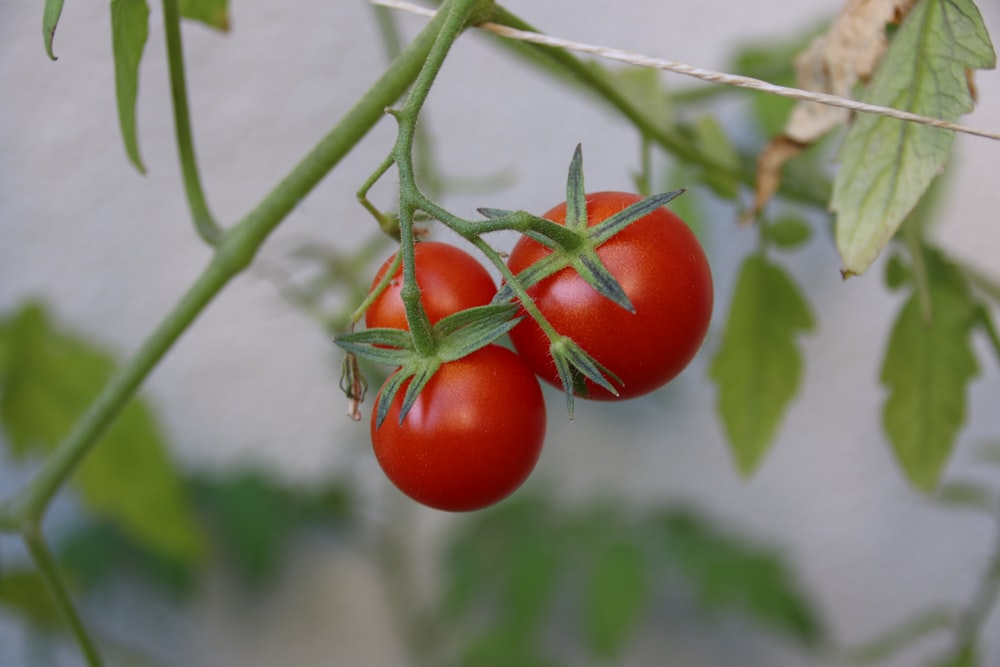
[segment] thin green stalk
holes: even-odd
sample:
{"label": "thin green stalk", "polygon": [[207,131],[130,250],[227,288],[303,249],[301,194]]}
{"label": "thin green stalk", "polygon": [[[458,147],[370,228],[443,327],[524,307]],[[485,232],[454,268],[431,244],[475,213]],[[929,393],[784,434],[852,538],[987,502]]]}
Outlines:
{"label": "thin green stalk", "polygon": [[184,186],[197,233],[210,245],[215,246],[221,240],[223,232],[209,209],[200,178],[191,128],[181,32],[178,0],[163,0],[164,26],[178,151]]}
{"label": "thin green stalk", "polygon": [[382,117],[385,109],[399,98],[415,79],[444,20],[444,15],[428,25],[407,49],[345,116],[247,216],[225,234],[209,264],[178,304],[112,378],[91,406],[21,492],[0,506],[0,528],[19,531],[28,523],[39,521],[51,500],[90,451],[149,374],[175,342],[229,281],[249,265],[261,244],[286,216]]}
{"label": "thin green stalk", "polygon": [[91,667],[101,667],[102,660],[98,651],[75,608],[59,573],[57,564],[37,527],[33,526],[31,530],[26,530],[23,535],[24,542],[42,578],[45,582],[56,604],[68,625],[82,652],[87,665]]}
{"label": "thin green stalk", "polygon": [[392,112],[398,122],[398,136],[392,153],[400,180],[400,214],[399,221],[404,284],[400,291],[415,349],[426,357],[432,354],[437,344],[429,320],[420,300],[420,290],[416,280],[414,248],[414,215],[424,197],[416,182],[413,164],[413,149],[417,120],[435,79],[453,44],[475,16],[491,5],[491,0],[455,0],[443,7],[436,15],[444,20],[420,72],[402,109]]}
{"label": "thin green stalk", "polygon": [[1000,516],[997,516],[997,533],[992,553],[970,606],[961,616],[957,625],[952,657],[956,665],[961,656],[967,655],[974,649],[982,627],[990,615],[1000,596]]}

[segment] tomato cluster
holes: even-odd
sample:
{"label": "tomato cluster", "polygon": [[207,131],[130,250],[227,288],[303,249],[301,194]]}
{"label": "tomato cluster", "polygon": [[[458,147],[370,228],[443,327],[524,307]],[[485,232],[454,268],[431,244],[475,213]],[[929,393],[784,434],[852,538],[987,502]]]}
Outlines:
{"label": "tomato cluster", "polygon": [[[371,434],[375,456],[389,479],[409,497],[434,508],[452,511],[476,510],[504,499],[522,484],[536,465],[544,438],[547,414],[537,377],[559,387],[561,382],[550,352],[551,341],[535,319],[521,312],[522,319],[509,333],[515,351],[492,343],[456,360],[444,362],[425,385],[402,420],[398,419],[409,379],[393,397],[384,420],[379,423],[373,410]],[[526,288],[533,303],[558,334],[569,337],[606,370],[617,393],[610,392],[589,380],[575,388],[578,395],[599,400],[627,399],[651,392],[674,378],[692,359],[706,335],[712,308],[712,282],[708,263],[699,242],[680,218],[661,206],[625,227],[595,248],[598,257],[626,294],[633,308],[629,310],[601,295],[571,267],[562,268]],[[431,324],[460,311],[491,303],[497,293],[495,283],[477,259],[456,247],[434,241],[415,245],[414,266],[422,305]],[[402,268],[398,267],[387,288],[375,297],[366,313],[367,328],[407,329],[407,318],[401,295]],[[586,196],[587,225],[595,226],[641,199],[638,195],[601,191]],[[516,276],[554,250],[526,236],[517,241],[507,265]],[[542,216],[551,221],[566,225],[566,203]],[[394,262],[390,259],[382,266],[371,286],[374,291]]]}

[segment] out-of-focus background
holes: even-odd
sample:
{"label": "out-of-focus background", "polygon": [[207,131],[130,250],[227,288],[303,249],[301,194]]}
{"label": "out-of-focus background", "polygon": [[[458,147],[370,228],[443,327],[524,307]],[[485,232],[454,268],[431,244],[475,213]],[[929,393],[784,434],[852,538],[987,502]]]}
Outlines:
{"label": "out-of-focus background", "polygon": [[[702,354],[680,379],[662,392],[626,405],[579,403],[572,423],[564,418],[558,393],[549,390],[550,430],[539,468],[521,493],[546,492],[571,507],[598,498],[634,506],[693,506],[724,527],[783,554],[837,647],[862,643],[923,610],[967,604],[997,537],[988,517],[935,505],[905,483],[881,429],[879,367],[899,298],[883,287],[880,264],[864,277],[842,281],[832,241],[822,232],[809,247],[782,260],[811,299],[820,328],[805,339],[806,371],[803,388],[763,466],[750,480],[737,475],[715,412],[714,390],[705,377],[741,257],[753,247],[755,231],[737,226],[737,212],[720,206],[702,230],[716,277],[716,322]],[[154,6],[142,69],[138,111],[140,147],[150,173],[141,177],[125,158],[116,118],[108,3],[66,3],[55,41],[56,63],[42,51],[39,3],[0,3],[0,312],[9,313],[30,297],[44,302],[59,323],[107,345],[122,358],[136,349],[200,271],[210,255],[190,226],[176,159],[160,11]],[[270,271],[303,242],[358,249],[371,237],[374,226],[353,195],[393,144],[395,124],[386,118],[296,210],[262,250],[258,265],[234,282],[182,338],[145,387],[176,459],[191,474],[220,473],[250,463],[292,486],[349,476],[358,490],[357,507],[370,532],[404,514],[418,597],[434,587],[438,548],[467,519],[413,506],[388,487],[367,448],[367,426],[348,421],[338,384],[340,356],[323,327],[281,296]],[[383,70],[386,57],[372,10],[363,0],[332,2],[233,0],[229,35],[187,22],[184,33],[194,128],[210,205],[222,222],[237,221],[280,179]],[[122,586],[84,604],[85,615],[104,634],[157,655],[166,664],[210,667],[331,664],[410,665],[398,627],[393,583],[351,539],[298,540],[270,588],[251,595],[223,571],[201,579],[194,597],[178,605],[138,587]],[[440,172],[463,182],[441,197],[453,212],[472,217],[478,205],[544,211],[564,198],[565,170],[575,144],[583,143],[588,190],[630,190],[639,155],[637,134],[599,102],[517,61],[479,34],[461,38],[432,92],[425,121]],[[510,0],[506,6],[547,33],[724,70],[739,45],[775,43],[819,25],[840,9],[837,0],[809,2]],[[809,651],[738,621],[694,619],[680,606],[657,610],[646,629],[652,639],[628,652],[620,665],[824,665],[844,662],[839,651]],[[1000,153],[994,142],[960,136],[935,234],[949,251],[998,278]],[[1000,374],[983,353],[982,372],[972,387],[968,420],[947,475],[990,479],[973,461],[977,443],[999,438]],[[71,644],[41,642],[20,616],[0,610],[0,665],[81,664]],[[1000,74],[978,74],[979,108],[965,121],[1000,130]],[[923,665],[948,647],[949,634],[920,641],[884,665]],[[1000,613],[994,612],[983,631],[982,665],[1000,665]],[[0,457],[0,494],[7,495],[26,479],[32,466]],[[70,494],[63,494],[46,525],[55,535],[79,517]],[[0,569],[26,561],[16,540],[0,537]],[[1000,36],[1000,4],[980,2],[987,28]],[[396,18],[405,36],[413,36],[426,20],[407,15]],[[392,176],[373,192],[381,206],[392,206]],[[722,122],[739,124],[739,103],[723,110]],[[666,75],[669,88],[693,85],[679,76]],[[488,186],[471,192],[468,180]]]}

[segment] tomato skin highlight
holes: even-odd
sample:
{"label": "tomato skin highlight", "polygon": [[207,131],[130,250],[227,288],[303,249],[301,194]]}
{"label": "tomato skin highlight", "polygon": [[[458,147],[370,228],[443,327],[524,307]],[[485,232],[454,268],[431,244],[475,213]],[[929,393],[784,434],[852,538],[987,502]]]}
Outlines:
{"label": "tomato skin highlight", "polygon": [[476,510],[494,504],[514,492],[534,469],[541,451],[546,429],[546,415],[543,396],[536,375],[513,351],[496,345],[488,345],[460,359],[443,364],[421,392],[401,425],[398,416],[408,381],[395,397],[387,416],[376,430],[374,410],[371,423],[371,436],[375,455],[386,476],[404,493],[416,501],[436,509],[455,512]]}
{"label": "tomato skin highlight", "polygon": [[[649,393],[673,379],[690,363],[705,338],[712,313],[713,291],[710,267],[698,240],[681,219],[663,206],[624,229],[597,248],[597,254],[631,300],[636,312],[632,314],[599,294],[569,267],[531,286],[527,290],[543,314],[558,332],[573,339],[589,354],[621,379],[618,397],[587,380],[588,398],[598,400],[623,400]],[[531,317],[527,317],[509,334],[516,350],[543,380],[555,386],[562,386],[550,355],[548,339]],[[586,195],[588,226],[593,226],[643,198],[638,195],[619,192],[599,192]],[[546,246],[524,236],[514,246],[507,265],[516,274],[551,252]],[[565,202],[541,216],[565,225]]]}
{"label": "tomato skin highlight", "polygon": [[[490,274],[476,258],[458,247],[445,243],[430,241],[425,241],[415,244],[415,270],[417,283],[421,290],[421,302],[432,325],[444,317],[472,307],[487,305],[496,293],[496,286]],[[400,293],[403,283],[401,264],[388,286],[368,308],[365,315],[367,328],[391,328],[409,330],[404,306]],[[370,293],[376,287],[391,265],[395,255],[383,262],[372,283]]]}

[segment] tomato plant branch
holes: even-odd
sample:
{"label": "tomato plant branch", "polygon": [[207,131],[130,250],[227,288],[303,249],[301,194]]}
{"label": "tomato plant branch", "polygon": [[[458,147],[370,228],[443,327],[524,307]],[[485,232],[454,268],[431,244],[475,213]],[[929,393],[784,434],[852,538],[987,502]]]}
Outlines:
{"label": "tomato plant branch", "polygon": [[383,115],[385,108],[397,100],[414,81],[444,19],[427,26],[404,53],[342,119],[245,218],[225,233],[208,265],[193,285],[140,348],[121,368],[44,464],[23,492],[12,501],[0,506],[0,516],[7,512],[26,518],[40,518],[48,504],[166,352],[229,281],[249,265],[263,241],[294,208],[347,153]]}
{"label": "tomato plant branch", "polygon": [[164,24],[167,57],[171,88],[177,145],[184,186],[197,233],[210,245],[216,246],[221,239],[223,232],[214,218],[209,209],[202,185],[193,140],[188,101],[178,0],[163,0]]}
{"label": "tomato plant branch", "polygon": [[56,605],[61,612],[80,648],[88,667],[100,667],[102,660],[94,643],[87,631],[81,618],[74,607],[69,594],[61,577],[58,566],[36,524],[23,532],[23,539],[28,551],[40,575],[44,581]]}
{"label": "tomato plant branch", "polygon": [[420,300],[420,290],[416,280],[414,248],[414,215],[426,197],[421,193],[416,181],[413,164],[413,149],[418,117],[435,79],[453,44],[468,25],[487,8],[492,5],[492,0],[454,0],[439,12],[444,20],[402,109],[389,111],[398,120],[398,133],[391,157],[382,163],[374,175],[364,184],[363,193],[395,162],[400,180],[399,209],[399,225],[404,283],[400,293],[405,309],[411,335],[416,351],[423,356],[433,355],[437,345],[430,322]]}
{"label": "tomato plant branch", "polygon": [[1000,597],[1000,514],[996,522],[997,533],[992,554],[975,593],[971,605],[960,617],[958,621],[952,656],[953,664],[965,664],[958,661],[963,657],[974,654],[976,641],[980,635],[982,627]]}
{"label": "tomato plant branch", "polygon": [[0,504],[0,530],[21,533],[57,601],[69,617],[82,651],[90,665],[101,665],[96,649],[83,631],[53,561],[38,532],[38,528],[51,501],[94,447],[147,377],[173,345],[229,281],[248,267],[262,243],[295,207],[383,116],[384,109],[401,97],[417,76],[444,20],[432,21],[346,114],[263,200],[238,223],[222,235],[210,262],[174,308],[139,348],[121,367],[24,488]]}

